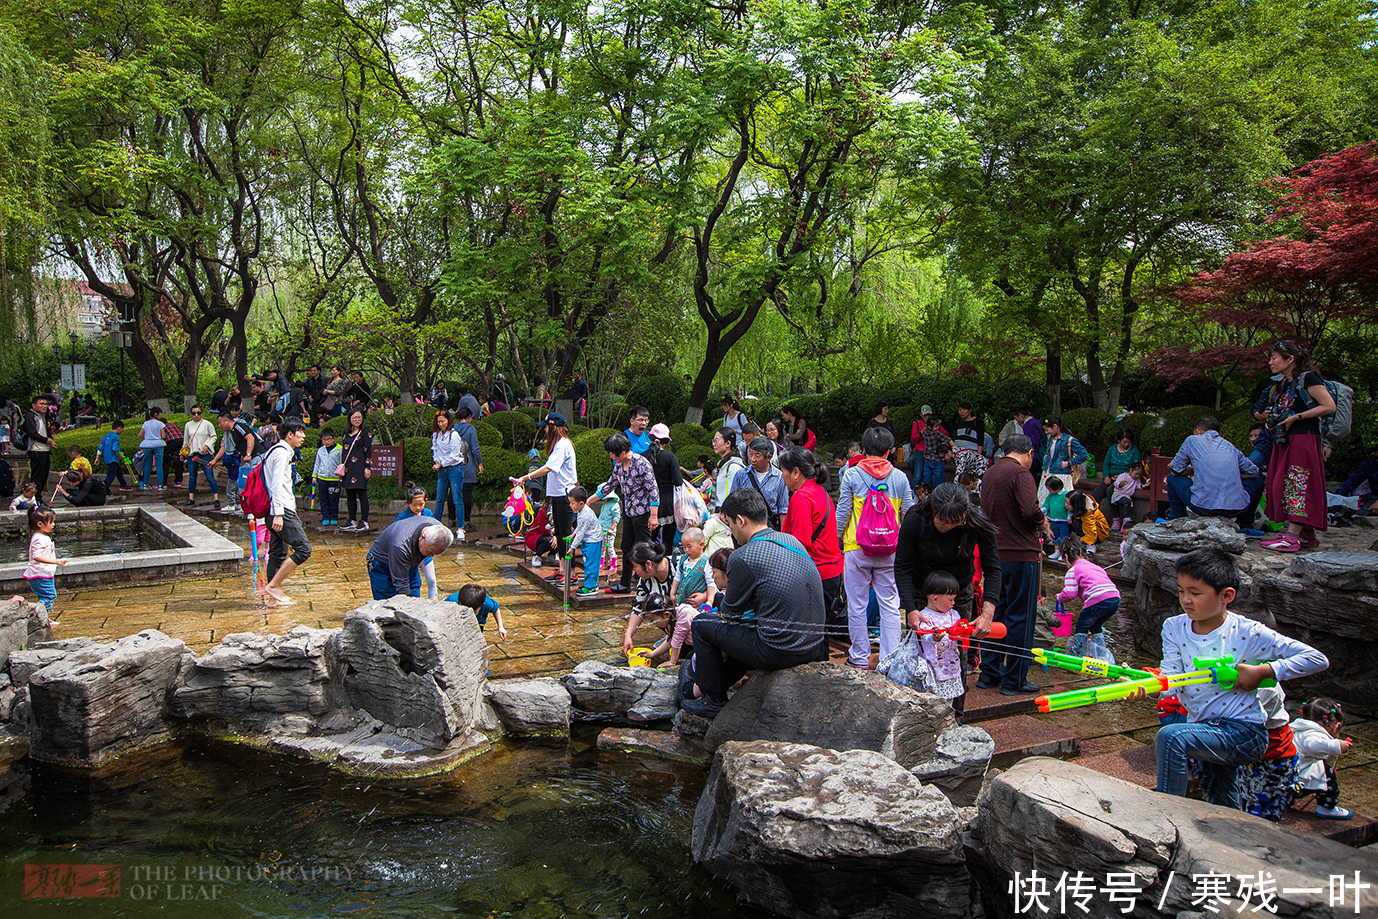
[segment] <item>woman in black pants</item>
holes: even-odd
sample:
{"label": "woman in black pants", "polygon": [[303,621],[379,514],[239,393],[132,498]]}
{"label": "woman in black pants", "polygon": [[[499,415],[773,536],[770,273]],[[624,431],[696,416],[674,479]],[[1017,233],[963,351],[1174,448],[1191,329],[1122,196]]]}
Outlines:
{"label": "woman in black pants", "polygon": [[368,530],[369,503],[367,489],[368,479],[371,475],[371,434],[364,426],[364,412],[357,409],[350,412],[343,442],[343,467],[342,485],[347,495],[348,523],[341,528],[341,532],[360,532]]}
{"label": "woman in black pants", "polygon": [[669,428],[662,423],[654,426],[650,429],[651,446],[643,456],[653,467],[659,498],[659,528],[657,536],[667,553],[673,552],[677,528],[674,510],[674,488],[684,483],[677,456],[663,447],[671,441]]}

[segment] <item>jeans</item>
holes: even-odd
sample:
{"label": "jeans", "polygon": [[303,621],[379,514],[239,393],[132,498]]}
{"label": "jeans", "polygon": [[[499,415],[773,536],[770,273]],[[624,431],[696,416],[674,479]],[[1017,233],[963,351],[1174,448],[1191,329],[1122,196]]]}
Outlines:
{"label": "jeans", "polygon": [[1249,500],[1248,504],[1235,520],[1241,528],[1250,529],[1254,528],[1255,518],[1266,483],[1265,475],[1262,471],[1264,467],[1260,466],[1261,473],[1257,476],[1243,479],[1242,482]]}
{"label": "jeans", "polygon": [[270,582],[288,556],[288,548],[291,547],[291,560],[299,566],[309,559],[312,553],[312,548],[306,537],[300,520],[295,511],[285,510],[282,516],[283,520],[282,530],[271,533],[266,574]]}
{"label": "jeans", "polygon": [[228,506],[237,506],[239,493],[239,477],[240,463],[238,454],[224,454],[223,461],[227,473],[226,502]]}
{"label": "jeans", "polygon": [[114,480],[118,479],[121,488],[128,488],[124,475],[123,463],[119,462],[107,462],[106,467],[105,483],[108,489],[111,484]]}
{"label": "jeans", "polygon": [[925,458],[923,466],[923,482],[930,490],[943,483],[945,477],[946,463],[944,459],[931,459]]}
{"label": "jeans", "polygon": [[1201,784],[1203,795],[1209,803],[1238,809],[1237,767],[1260,759],[1267,746],[1267,730],[1262,724],[1222,718],[1203,722],[1170,724],[1162,726],[1155,737],[1154,745],[1157,762],[1157,791],[1185,797],[1188,781],[1187,758],[1196,759],[1202,765]]}
{"label": "jeans", "polygon": [[1050,519],[1049,521],[1052,531],[1055,544],[1060,545],[1070,534],[1070,524],[1068,520],[1058,520]]}
{"label": "jeans", "polygon": [[584,568],[584,578],[583,589],[593,591],[597,589],[601,564],[602,546],[602,540],[584,542],[582,547]]}
{"label": "jeans", "polygon": [[213,470],[208,464],[209,460],[204,458],[204,455],[196,455],[188,458],[188,463],[189,495],[194,497],[196,493],[198,470],[203,474],[210,488],[213,497],[218,496],[218,485]]}
{"label": "jeans", "polygon": [[898,647],[900,642],[900,602],[894,573],[894,555],[882,556],[868,556],[860,548],[844,552],[844,568],[843,577],[848,603],[848,629],[851,640],[849,662],[858,667],[868,666],[870,658],[870,640],[866,617],[870,594],[873,589],[879,605],[880,621],[880,659],[884,658]]}
{"label": "jeans", "polygon": [[911,487],[917,490],[917,486],[924,483],[924,452],[915,449],[911,454]]}
{"label": "jeans", "polygon": [[464,463],[441,467],[438,473],[435,502],[435,515],[437,519],[444,519],[443,512],[448,502],[450,512],[449,519],[452,526],[456,526],[456,519],[462,525],[464,521],[462,492],[465,469]]}
{"label": "jeans", "polygon": [[1026,682],[1031,659],[1030,655],[1034,636],[1034,621],[1039,590],[1039,562],[1002,562],[1000,564],[1002,575],[1000,598],[993,619],[1006,625],[1007,634],[1005,639],[986,639],[981,660],[981,679],[987,685],[1000,684],[1002,688],[1017,690]]}
{"label": "jeans", "polygon": [[53,577],[37,577],[25,579],[30,588],[47,610],[51,611],[56,600],[55,581]]}
{"label": "jeans", "polygon": [[1169,519],[1179,519],[1188,515],[1188,509],[1198,516],[1208,516],[1236,518],[1241,515],[1241,509],[1214,509],[1202,508],[1192,503],[1192,479],[1186,475],[1172,474],[1167,477],[1166,488],[1170,506]]}
{"label": "jeans", "polygon": [[148,486],[151,475],[156,471],[155,483],[157,487],[163,487],[165,474],[163,455],[164,447],[146,447],[142,448],[145,454],[143,467],[139,484],[144,487]]}
{"label": "jeans", "polygon": [[1084,608],[1076,620],[1075,632],[1096,633],[1102,632],[1104,623],[1110,619],[1119,609],[1121,602],[1121,598],[1111,598]]}
{"label": "jeans", "polygon": [[[380,562],[369,561],[368,566],[369,578],[373,600],[386,600],[398,595],[392,582],[388,566]],[[420,597],[421,580],[419,567],[413,567],[409,575],[409,596]]]}
{"label": "jeans", "polygon": [[694,648],[693,666],[694,680],[707,698],[720,703],[727,701],[726,691],[749,670],[767,671],[780,669],[820,659],[823,638],[819,636],[819,645],[802,652],[783,652],[764,644],[756,626],[722,619],[710,612],[695,617],[691,626],[692,643]]}

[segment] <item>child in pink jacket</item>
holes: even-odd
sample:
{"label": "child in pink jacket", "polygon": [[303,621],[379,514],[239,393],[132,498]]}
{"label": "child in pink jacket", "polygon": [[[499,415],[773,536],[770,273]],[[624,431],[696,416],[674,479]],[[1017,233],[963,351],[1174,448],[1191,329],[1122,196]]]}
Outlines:
{"label": "child in pink jacket", "polygon": [[1082,609],[1065,652],[1075,656],[1086,656],[1091,649],[1096,649],[1090,656],[1108,655],[1102,635],[1104,625],[1119,609],[1121,596],[1106,570],[1087,558],[1087,547],[1076,535],[1063,539],[1060,549],[1069,567],[1065,577],[1064,588],[1057,598],[1064,602],[1080,597]]}

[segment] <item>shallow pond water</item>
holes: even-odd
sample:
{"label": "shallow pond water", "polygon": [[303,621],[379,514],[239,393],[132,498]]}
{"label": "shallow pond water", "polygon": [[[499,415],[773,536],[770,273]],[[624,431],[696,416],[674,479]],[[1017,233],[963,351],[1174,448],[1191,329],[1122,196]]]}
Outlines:
{"label": "shallow pond water", "polygon": [[[118,529],[58,532],[53,535],[59,558],[73,558],[149,550],[158,547],[140,529]],[[0,538],[0,564],[26,563],[29,540],[29,533],[25,532],[21,534],[6,534],[4,538]]]}
{"label": "shallow pond water", "polygon": [[[445,776],[412,781],[358,779],[223,743],[199,741],[138,754],[99,778],[36,765],[29,768],[28,787],[0,816],[0,889],[11,916],[195,916],[201,919],[235,916],[316,917],[344,915],[502,917],[742,917],[731,891],[694,866],[688,847],[694,809],[706,773],[690,767],[618,756],[572,755],[563,748],[507,744]],[[65,866],[113,866],[118,873],[119,896],[73,900],[23,895],[61,891],[64,881],[88,892],[110,888],[108,870]]]}

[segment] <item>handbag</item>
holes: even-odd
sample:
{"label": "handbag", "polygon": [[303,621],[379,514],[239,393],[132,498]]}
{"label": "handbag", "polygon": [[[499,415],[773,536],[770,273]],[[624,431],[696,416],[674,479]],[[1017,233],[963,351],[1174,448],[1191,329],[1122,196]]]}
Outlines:
{"label": "handbag", "polygon": [[336,467],[335,474],[337,478],[343,479],[346,473],[346,466],[353,449],[357,444],[361,438],[361,432],[355,436],[351,443],[349,449],[345,454],[341,463]]}

